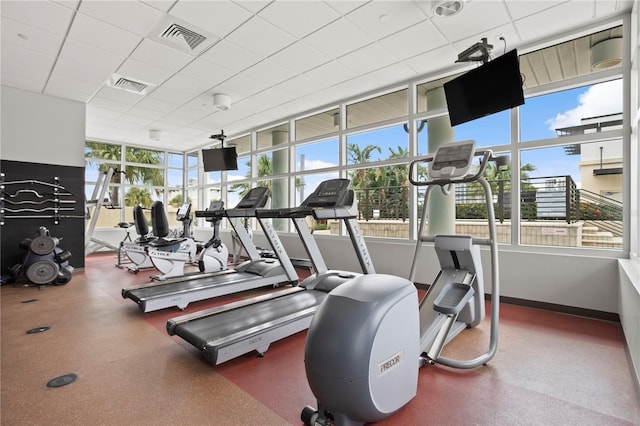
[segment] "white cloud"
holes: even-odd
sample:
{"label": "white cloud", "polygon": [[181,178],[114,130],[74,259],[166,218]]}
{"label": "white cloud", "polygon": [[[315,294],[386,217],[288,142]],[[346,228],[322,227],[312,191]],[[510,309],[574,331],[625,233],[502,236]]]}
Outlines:
{"label": "white cloud", "polygon": [[557,114],[554,118],[547,121],[546,123],[553,132],[558,128],[574,126],[580,124],[581,119],[622,112],[622,107],[621,103],[622,97],[622,80],[616,80],[594,85],[578,97],[579,105],[573,109]]}
{"label": "white cloud", "polygon": [[[304,168],[304,170],[312,170],[337,166],[337,164],[335,164],[327,162],[320,160],[315,160],[305,159]],[[299,163],[297,167],[300,167]]]}

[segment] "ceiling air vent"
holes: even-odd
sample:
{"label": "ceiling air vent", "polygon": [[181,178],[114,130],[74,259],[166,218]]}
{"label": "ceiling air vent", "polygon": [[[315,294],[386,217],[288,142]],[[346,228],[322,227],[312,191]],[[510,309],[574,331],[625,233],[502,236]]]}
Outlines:
{"label": "ceiling air vent", "polygon": [[117,74],[113,74],[106,83],[107,86],[127,91],[133,93],[142,95],[146,95],[149,87],[154,85],[145,82],[139,81]]}
{"label": "ceiling air vent", "polygon": [[192,55],[197,56],[220,39],[216,36],[192,25],[192,24],[182,21],[170,15],[166,15],[149,33],[149,38],[170,47]]}
{"label": "ceiling air vent", "polygon": [[115,81],[114,86],[131,92],[143,94],[146,89],[149,86],[143,83],[128,79],[121,77]]}
{"label": "ceiling air vent", "polygon": [[188,29],[180,25],[173,23],[160,34],[160,38],[167,40],[172,40],[179,43],[186,43],[192,51],[196,49],[206,38],[206,37],[194,31]]}

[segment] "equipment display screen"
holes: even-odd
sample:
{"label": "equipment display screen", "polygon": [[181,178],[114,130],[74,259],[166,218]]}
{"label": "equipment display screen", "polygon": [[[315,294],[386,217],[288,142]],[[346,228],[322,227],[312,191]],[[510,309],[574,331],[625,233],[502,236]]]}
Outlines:
{"label": "equipment display screen", "polygon": [[450,179],[465,176],[471,165],[475,150],[475,143],[472,139],[468,141],[452,142],[443,144],[438,148],[429,169],[429,177],[433,179],[444,178]]}

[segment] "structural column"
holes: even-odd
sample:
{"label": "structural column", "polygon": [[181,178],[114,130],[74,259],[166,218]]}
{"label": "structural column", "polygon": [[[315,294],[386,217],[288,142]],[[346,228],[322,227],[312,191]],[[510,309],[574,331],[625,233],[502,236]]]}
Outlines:
{"label": "structural column", "polygon": [[[274,178],[272,181],[272,195],[271,208],[284,208],[288,207],[289,192],[288,178]],[[288,173],[288,149],[279,149],[281,150],[274,150],[272,154],[272,169],[273,175],[280,175]],[[288,132],[284,131],[272,131],[272,146],[276,149],[278,145],[282,145],[288,143]],[[285,220],[273,220],[274,229],[278,231],[286,229],[287,224]]]}
{"label": "structural column", "polygon": [[[453,189],[449,195],[444,195],[439,188],[434,188],[430,194],[428,210],[428,235],[455,234],[455,203],[454,193]],[[428,153],[433,154],[442,143],[454,141],[454,130],[447,115],[434,118],[428,120],[427,133]],[[443,87],[439,87],[426,92],[428,109],[439,109],[447,107],[445,94]]]}

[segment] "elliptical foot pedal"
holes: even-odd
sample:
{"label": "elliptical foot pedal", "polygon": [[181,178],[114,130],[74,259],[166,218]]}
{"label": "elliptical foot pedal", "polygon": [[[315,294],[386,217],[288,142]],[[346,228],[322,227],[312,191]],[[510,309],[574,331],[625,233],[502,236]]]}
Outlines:
{"label": "elliptical foot pedal", "polygon": [[448,283],[443,288],[441,292],[435,300],[433,305],[433,309],[442,315],[442,322],[430,348],[426,351],[427,359],[433,361],[437,360],[447,340],[449,333],[459,314],[465,306],[472,298],[474,294],[474,290],[471,286],[461,283]]}
{"label": "elliptical foot pedal", "polygon": [[458,315],[464,307],[474,295],[474,290],[471,286],[461,283],[448,283],[436,299],[433,306],[434,310],[445,315]]}

